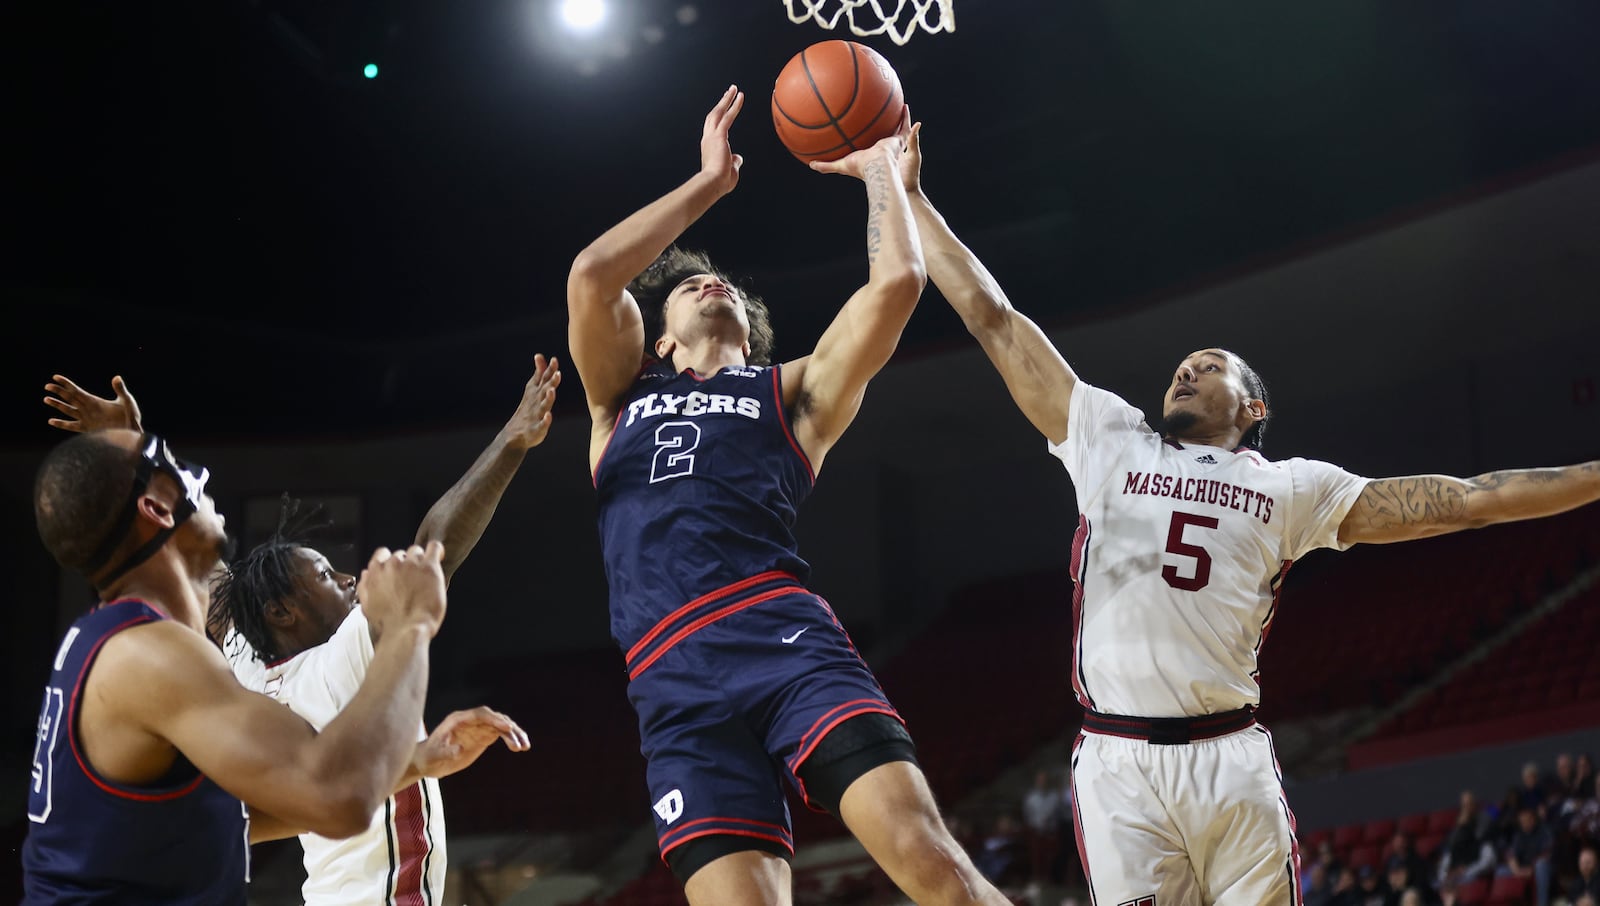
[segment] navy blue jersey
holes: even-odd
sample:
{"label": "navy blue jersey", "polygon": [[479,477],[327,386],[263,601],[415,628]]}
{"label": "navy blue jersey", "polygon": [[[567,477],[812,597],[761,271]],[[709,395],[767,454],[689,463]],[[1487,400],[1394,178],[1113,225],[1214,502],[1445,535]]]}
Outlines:
{"label": "navy blue jersey", "polygon": [[57,652],[41,712],[29,786],[29,831],[23,848],[24,906],[59,903],[182,904],[209,906],[244,903],[248,853],[247,824],[241,802],[211,782],[180,755],[169,775],[151,786],[131,787],[98,776],[85,760],[77,731],[78,708],[85,681],[102,644],[119,631],[166,617],[140,600],[122,600],[98,608],[74,622]]}
{"label": "navy blue jersey", "polygon": [[804,583],[810,566],[798,555],[793,530],[797,510],[814,483],[811,466],[796,441],[782,403],[781,366],[732,366],[702,378],[691,369],[675,374],[669,361],[646,368],[622,402],[611,438],[596,469],[601,542],[610,592],[611,631],[616,642],[626,651],[663,620],[688,602],[756,575],[783,572]]}

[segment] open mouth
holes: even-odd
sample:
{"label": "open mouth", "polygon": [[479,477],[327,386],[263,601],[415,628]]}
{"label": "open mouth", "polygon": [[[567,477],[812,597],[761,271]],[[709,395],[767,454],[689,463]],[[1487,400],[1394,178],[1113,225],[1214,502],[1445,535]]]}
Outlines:
{"label": "open mouth", "polygon": [[1180,386],[1174,392],[1172,397],[1173,401],[1179,401],[1194,397],[1196,395],[1194,390],[1188,387]]}

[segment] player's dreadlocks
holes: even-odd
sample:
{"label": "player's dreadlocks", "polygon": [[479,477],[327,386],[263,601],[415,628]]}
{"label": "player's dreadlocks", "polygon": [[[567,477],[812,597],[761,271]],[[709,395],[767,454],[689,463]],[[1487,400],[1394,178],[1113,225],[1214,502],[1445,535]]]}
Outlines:
{"label": "player's dreadlocks", "polygon": [[1261,377],[1244,359],[1236,354],[1230,353],[1238,368],[1241,379],[1246,391],[1252,398],[1261,400],[1266,409],[1266,416],[1252,426],[1241,438],[1241,445],[1257,450],[1262,450],[1264,435],[1271,412],[1267,389]]}
{"label": "player's dreadlocks", "polygon": [[645,354],[653,357],[654,341],[664,333],[666,303],[670,292],[685,280],[698,274],[712,274],[734,289],[744,305],[750,329],[748,341],[751,349],[747,364],[766,365],[771,363],[774,339],[769,310],[761,299],[717,269],[703,251],[681,249],[673,245],[664,252],[642,273],[629,284],[628,288],[638,303],[645,320],[646,340]]}
{"label": "player's dreadlocks", "polygon": [[220,642],[230,626],[236,629],[253,650],[257,659],[266,662],[281,658],[266,618],[267,604],[291,596],[296,592],[297,551],[305,547],[305,541],[314,531],[327,528],[332,523],[323,516],[320,504],[303,509],[302,502],[285,494],[281,499],[278,522],[273,535],[238,559],[213,581],[211,593],[211,605],[207,618],[208,633]]}

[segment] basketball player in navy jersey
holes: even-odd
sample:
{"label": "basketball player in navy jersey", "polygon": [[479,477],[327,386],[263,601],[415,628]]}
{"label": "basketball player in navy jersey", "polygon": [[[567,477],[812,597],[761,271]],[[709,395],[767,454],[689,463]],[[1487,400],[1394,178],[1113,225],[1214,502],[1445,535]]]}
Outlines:
{"label": "basketball player in navy jersey", "polygon": [[[772,366],[764,310],[699,256],[668,249],[684,231],[737,183],[742,158],[731,151],[727,136],[744,96],[731,86],[704,121],[700,173],[603,234],[576,257],[569,279],[570,345],[593,419],[590,464],[599,499],[600,536],[610,589],[612,636],[626,653],[630,698],[638,714],[660,851],[694,904],[789,903],[792,841],[784,788],[787,780],[810,805],[838,816],[897,884],[919,904],[1005,903],[948,833],[917,764],[910,736],[827,604],[804,587],[809,568],[797,552],[791,526],[818,470],[859,409],[867,382],[890,358],[925,280],[914,227],[894,169],[905,133],[816,169],[863,179],[868,201],[869,281],[851,296],[810,355]],[[646,332],[646,316],[661,316],[662,327]]]}
{"label": "basketball player in navy jersey", "polygon": [[34,507],[41,539],[62,566],[84,575],[96,589],[101,605],[72,624],[58,648],[43,702],[29,787],[29,831],[23,850],[25,903],[243,904],[249,839],[270,839],[305,830],[343,837],[362,831],[412,762],[427,680],[429,644],[446,612],[440,546],[373,554],[358,590],[381,632],[366,681],[347,709],[320,734],[291,711],[238,685],[221,653],[203,634],[209,582],[225,544],[224,524],[205,488],[210,472],[177,459],[158,435],[119,429],[77,435],[49,452],[35,480]]}
{"label": "basketball player in navy jersey", "polygon": [[1600,461],[1560,468],[1499,471],[1466,479],[1431,474],[1369,481],[1328,463],[1298,458],[1268,461],[1259,451],[1269,411],[1262,380],[1242,358],[1222,348],[1201,349],[1184,358],[1169,380],[1160,432],[1117,395],[1082,382],[1035,323],[1014,309],[988,270],[958,239],[921,189],[919,133],[912,134],[898,174],[911,202],[930,277],[980,343],[1021,409],[1069,470],[1081,519],[1072,547],[1075,629],[1071,682],[1087,714],[1072,756],[1073,804],[1080,854],[1096,904],[1192,904],[1299,904],[1299,852],[1268,732],[1253,720],[1260,693],[1255,662],[1275,610],[1280,583],[1292,562],[1312,549],[1395,542],[1560,513],[1600,499]]}
{"label": "basketball player in navy jersey", "polygon": [[[372,628],[355,596],[356,577],[336,572],[321,553],[284,536],[281,532],[235,561],[213,585],[209,633],[219,642],[240,684],[284,703],[315,726],[325,726],[357,692],[373,653]],[[382,805],[364,833],[336,841],[313,833],[300,834],[306,877],[301,896],[307,906],[338,906],[350,902],[443,901],[448,867],[444,811],[437,778],[465,767],[499,738],[513,751],[527,751],[527,734],[506,716],[483,707],[448,714],[430,734],[418,728],[417,774]],[[527,381],[517,409],[468,471],[431,507],[418,530],[415,545],[439,540],[447,551],[441,566],[446,584],[478,542],[528,451],[544,441],[560,376],[559,363],[536,354],[534,375]],[[53,427],[79,432],[118,427],[142,431],[140,406],[123,379],[113,378],[113,398],[96,397],[62,375],[53,376],[45,401],[61,415],[48,421]]]}

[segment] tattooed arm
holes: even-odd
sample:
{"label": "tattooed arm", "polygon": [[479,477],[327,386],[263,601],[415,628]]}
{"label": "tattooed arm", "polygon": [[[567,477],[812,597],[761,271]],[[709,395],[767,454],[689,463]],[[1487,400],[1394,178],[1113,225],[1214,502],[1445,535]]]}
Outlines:
{"label": "tattooed arm", "polygon": [[852,295],[819,340],[813,354],[786,364],[783,374],[785,402],[793,414],[796,439],[815,468],[858,413],[868,381],[888,362],[916,305],[926,281],[923,259],[906,194],[896,175],[897,158],[903,151],[908,124],[903,123],[901,133],[832,163],[813,163],[814,170],[858,176],[866,189],[868,215],[866,233],[869,281]]}
{"label": "tattooed arm", "polygon": [[1464,479],[1438,475],[1423,475],[1370,481],[1341,524],[1338,539],[1348,543],[1385,543],[1423,538],[1466,529],[1557,514],[1600,499],[1600,461],[1565,467],[1499,471]]}

